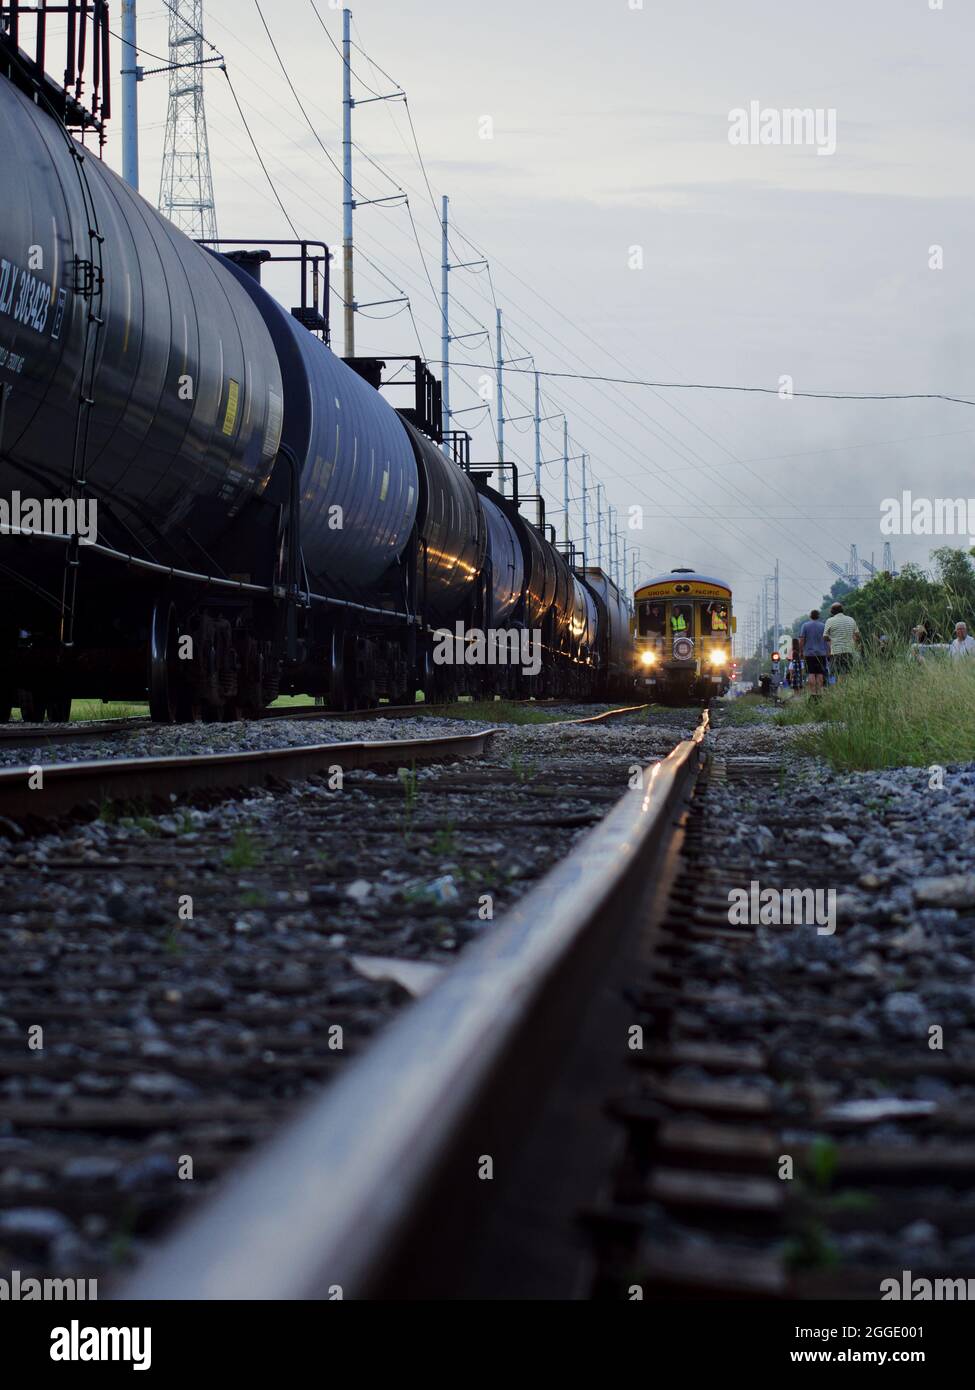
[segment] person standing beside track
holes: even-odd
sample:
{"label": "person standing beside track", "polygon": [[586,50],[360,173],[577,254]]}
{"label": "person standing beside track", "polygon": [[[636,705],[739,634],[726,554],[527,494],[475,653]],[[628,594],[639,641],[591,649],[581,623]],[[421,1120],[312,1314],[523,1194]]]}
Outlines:
{"label": "person standing beside track", "polygon": [[959,621],[955,626],[955,637],[949,647],[949,652],[952,658],[957,658],[975,655],[975,639],[968,635],[967,624]]}
{"label": "person standing beside track", "polygon": [[824,636],[825,626],[820,620],[820,611],[814,608],[810,613],[810,617],[801,627],[799,637],[800,654],[806,665],[810,690],[812,698],[818,698],[824,687],[828,666],[828,647]]}
{"label": "person standing beside track", "polygon": [[837,601],[831,606],[830,617],[824,625],[824,634],[828,647],[833,671],[838,681],[852,670],[861,641],[861,636],[855,620],[844,612],[843,605]]}

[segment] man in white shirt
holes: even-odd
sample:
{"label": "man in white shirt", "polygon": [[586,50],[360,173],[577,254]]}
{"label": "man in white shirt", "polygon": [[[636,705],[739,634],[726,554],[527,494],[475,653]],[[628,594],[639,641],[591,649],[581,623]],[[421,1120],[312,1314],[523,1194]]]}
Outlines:
{"label": "man in white shirt", "polygon": [[958,658],[975,654],[975,639],[967,635],[967,625],[963,622],[958,622],[955,627],[955,640],[950,644],[949,651],[952,658]]}
{"label": "man in white shirt", "polygon": [[861,641],[861,636],[855,620],[844,612],[842,603],[836,602],[831,606],[831,615],[824,627],[824,635],[829,645],[831,665],[837,681],[852,670]]}

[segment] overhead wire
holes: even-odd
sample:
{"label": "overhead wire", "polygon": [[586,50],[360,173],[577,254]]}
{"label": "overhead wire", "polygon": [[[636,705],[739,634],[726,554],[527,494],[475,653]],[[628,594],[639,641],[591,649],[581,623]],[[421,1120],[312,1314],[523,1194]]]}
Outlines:
{"label": "overhead wire", "polygon": [[[271,180],[264,162],[260,156],[260,152],[256,147],[256,142],[243,114],[240,102],[235,91],[233,89],[233,84],[231,83],[232,92],[247,133],[252,145],[255,149],[255,153],[258,154],[259,159],[273,193],[276,201],[294,230],[294,225],[290,218],[274,185],[273,180]],[[404,96],[404,106],[406,107],[416,149],[418,161],[420,164],[422,172],[424,176],[424,181],[427,186],[427,191],[435,212],[436,212],[436,206],[433,194],[422,158],[422,152],[419,147],[419,142],[416,136],[415,126],[412,121],[412,114],[409,110],[408,99]],[[411,213],[410,219],[411,225],[411,230],[420,255],[428,285],[435,303],[437,302],[437,298],[426,263],[417,227]],[[493,278],[489,264],[485,269],[487,273],[488,280],[491,290],[492,301],[497,305],[497,296],[495,290]],[[374,270],[381,275],[401,293],[400,287],[379,267],[373,264]],[[579,373],[548,373],[548,375],[555,377],[574,377],[582,380],[585,374]],[[492,364],[490,368],[485,368],[476,364],[468,364],[457,364],[465,366],[469,365],[473,370],[486,370],[492,373],[496,368],[496,364]],[[371,163],[378,171],[391,178],[387,171],[383,170],[381,165],[377,161],[373,160],[367,155]],[[421,343],[421,351],[422,349],[422,341],[419,337],[419,331],[416,325],[416,321],[412,311],[412,307],[410,304],[410,315],[413,320],[414,328],[417,333],[418,339]],[[361,46],[357,44],[356,47],[370,63],[371,66],[375,66],[369,56]],[[363,82],[361,76],[357,75],[357,80],[359,80],[366,89],[371,91],[375,89],[370,88],[368,83]],[[468,239],[462,232],[461,237],[471,245],[473,249],[478,250],[475,244]],[[397,315],[384,315],[378,316],[366,315],[370,317],[379,317],[383,319],[396,316]],[[489,409],[486,403],[481,406],[472,408],[473,410]],[[323,28],[328,32],[327,28],[321,19],[316,10],[316,14]],[[495,443],[497,437],[494,428],[493,418],[489,415],[491,419],[492,431],[495,435]],[[292,89],[293,94],[297,97],[297,93],[293,85],[289,79],[289,85]],[[330,34],[328,36],[337,52],[341,52],[333,41]],[[405,190],[402,190],[402,185],[393,179],[394,184],[403,191],[405,196]],[[487,337],[488,331],[482,324],[481,329]],[[390,78],[388,73],[384,73],[385,77],[392,82],[394,79]],[[515,368],[508,369],[513,372],[520,370]],[[368,264],[370,264],[369,258],[364,256]],[[470,311],[465,308],[465,312],[469,315]],[[307,112],[303,112],[307,121]],[[612,378],[606,378],[607,381],[612,381]],[[457,308],[461,308],[460,303]],[[462,376],[459,380],[463,381]],[[299,102],[300,107],[303,104]],[[228,83],[229,81],[229,73],[228,75]],[[334,161],[332,161],[334,168]]]}

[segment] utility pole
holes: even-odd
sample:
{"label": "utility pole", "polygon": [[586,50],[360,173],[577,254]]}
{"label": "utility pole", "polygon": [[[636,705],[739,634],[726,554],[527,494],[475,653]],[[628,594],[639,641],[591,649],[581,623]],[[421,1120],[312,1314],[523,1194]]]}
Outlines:
{"label": "utility pole", "polygon": [[541,433],[540,428],[541,423],[540,406],[540,379],[537,369],[534,374],[534,418],[535,440],[535,474],[536,494],[541,497],[542,483]]}
{"label": "utility pole", "polygon": [[[496,328],[497,360],[497,429],[498,461],[499,465],[504,465],[504,422],[503,371],[502,312],[499,306],[497,310]],[[499,492],[505,496],[505,480],[503,466],[499,470]]]}
{"label": "utility pole", "polygon": [[608,509],[608,525],[607,529],[609,573],[611,578],[618,583],[615,556],[615,529],[614,524],[615,510],[611,504]]}
{"label": "utility pole", "polygon": [[[354,107],[367,102],[392,100],[403,96],[403,92],[374,96],[358,103],[352,96],[351,41],[352,10],[344,7],[342,52],[343,64],[343,189],[344,356],[355,357],[355,313],[360,306],[355,303],[354,284],[354,255],[353,214],[357,204],[353,191],[352,130],[352,112]],[[402,201],[403,194],[363,201],[362,205]],[[376,301],[383,304],[402,301]]]}
{"label": "utility pole", "polygon": [[450,401],[450,369],[449,365],[450,351],[449,312],[449,200],[445,194],[442,199],[442,282],[441,301],[442,323],[442,369],[443,373],[442,392],[442,430],[444,438],[443,451],[449,456],[447,436],[451,426]]}
{"label": "utility pole", "polygon": [[603,513],[602,509],[603,485],[600,483],[596,485],[597,501],[597,565],[601,570],[603,563],[603,546],[602,542],[603,532]]}
{"label": "utility pole", "polygon": [[563,490],[564,512],[564,544],[568,548],[569,540],[569,480],[568,425],[567,418],[563,417]]}
{"label": "utility pole", "polygon": [[587,497],[587,469],[588,455],[584,452],[581,457],[582,481],[582,496],[581,500],[582,512],[582,542],[583,564],[585,564],[588,551],[588,520]]}
{"label": "utility pole", "polygon": [[780,644],[781,631],[780,620],[780,590],[779,561],[776,559],[774,583],[774,638],[776,649],[778,649]]}
{"label": "utility pole", "polygon": [[[450,332],[450,312],[449,275],[451,270],[486,266],[488,262],[483,260],[452,265],[449,256],[449,199],[445,194],[442,198],[441,226],[442,234],[442,256],[441,307],[442,329],[441,361],[443,374],[442,387],[442,431],[444,438],[442,450],[446,457],[450,458],[450,447],[447,436],[451,428],[450,385],[450,345],[454,339]],[[394,93],[386,97],[371,98],[367,100],[391,100],[403,93]],[[481,337],[480,333],[458,336],[458,342],[467,337]],[[382,203],[392,199],[374,199],[370,203]],[[402,301],[376,301],[377,304]]]}
{"label": "utility pole", "polygon": [[122,0],[122,66],[121,70],[123,103],[122,121],[123,139],[122,167],[124,180],[137,192],[139,187],[138,112],[138,83],[141,79],[141,71],[138,65],[136,7],[136,0]]}
{"label": "utility pole", "polygon": [[627,560],[627,555],[628,547],[625,530],[622,534],[622,555],[621,578],[621,588],[624,592],[626,588]]}
{"label": "utility pole", "polygon": [[352,129],[351,58],[351,11],[346,7],[343,11],[343,176],[344,186],[343,211],[344,314],[344,340],[346,357],[355,357],[355,348],[353,242]]}

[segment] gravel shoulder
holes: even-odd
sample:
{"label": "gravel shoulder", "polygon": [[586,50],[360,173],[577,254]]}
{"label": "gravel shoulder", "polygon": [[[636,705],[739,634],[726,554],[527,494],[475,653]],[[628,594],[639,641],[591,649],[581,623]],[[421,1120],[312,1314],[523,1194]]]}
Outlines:
{"label": "gravel shoulder", "polygon": [[[784,1225],[774,1250],[793,1275],[839,1279],[857,1270],[879,1297],[879,1280],[905,1269],[968,1277],[975,1272],[975,877],[975,763],[840,774],[795,750],[796,728],[776,726],[769,715],[740,726],[723,720],[719,710],[709,742],[714,761],[698,810],[700,838],[684,884],[694,903],[675,898],[667,921],[678,945],[680,985],[669,1045],[759,1049],[762,1065],[738,1072],[685,1064],[668,1071],[667,1083],[692,1095],[707,1087],[741,1088],[768,1109],[760,1128],[774,1132],[772,1154],[801,1154],[794,1184],[777,1181],[782,1173],[755,1169]],[[694,1219],[642,1191],[642,1239],[657,1268],[689,1254],[701,1269],[718,1269],[732,1250],[760,1255],[773,1249],[743,1210],[719,1237],[717,1224]],[[748,891],[753,883],[760,890],[811,890],[833,909],[814,923],[751,918],[737,941],[729,911],[731,890]]]}

